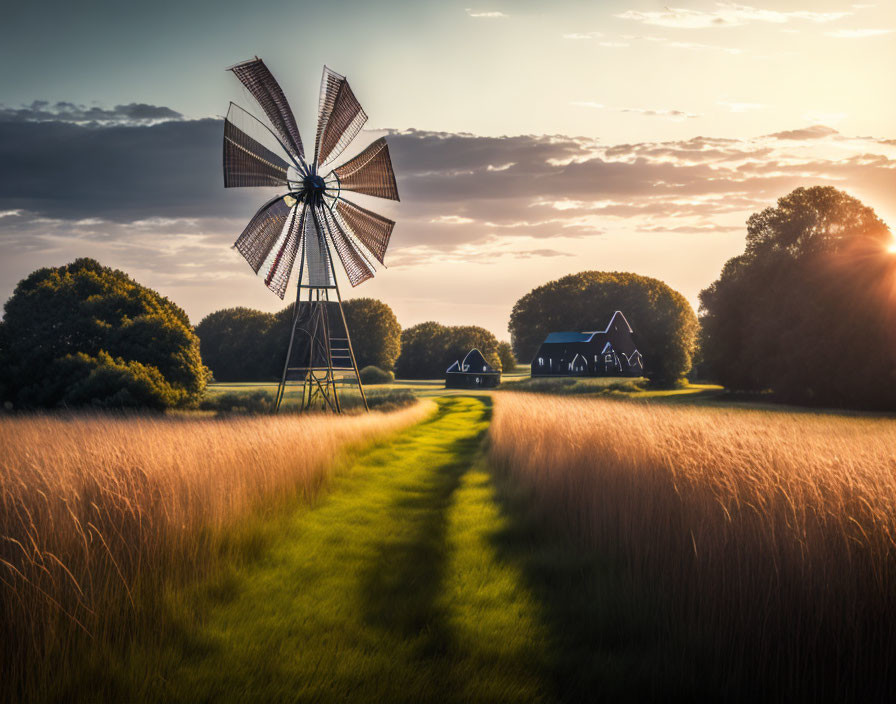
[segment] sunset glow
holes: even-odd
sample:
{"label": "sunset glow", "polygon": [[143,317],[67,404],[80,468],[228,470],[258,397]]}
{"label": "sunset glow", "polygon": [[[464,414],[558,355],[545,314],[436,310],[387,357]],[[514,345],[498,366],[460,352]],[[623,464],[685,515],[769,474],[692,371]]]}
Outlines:
{"label": "sunset glow", "polygon": [[[38,266],[57,265],[85,255],[125,270],[183,305],[194,322],[215,309],[241,304],[273,312],[283,304],[260,286],[231,246],[260,194],[227,193],[220,187],[219,114],[228,99],[247,102],[223,68],[254,53],[261,54],[282,82],[300,125],[313,125],[322,63],[348,75],[371,119],[361,144],[388,133],[402,202],[383,214],[398,221],[387,258],[390,272],[345,293],[388,300],[404,327],[432,318],[447,324],[481,324],[504,339],[512,302],[541,282],[583,269],[630,271],[661,278],[697,305],[697,294],[717,277],[723,262],[743,250],[746,219],[798,186],[831,185],[851,193],[882,215],[896,212],[896,144],[892,130],[896,109],[889,73],[877,67],[896,65],[896,5],[792,0],[759,6],[696,0],[671,9],[635,0],[581,4],[499,0],[470,8],[439,3],[357,3],[280,7],[276,24],[255,8],[236,7],[219,32],[203,31],[212,5],[134,7],[127,16],[109,11],[87,20],[73,6],[22,5],[15,22],[0,27],[0,56],[21,68],[0,78],[0,164],[16,163],[26,151],[38,170],[33,174],[0,174],[0,232],[8,246],[0,263],[0,297],[7,298],[16,282]],[[93,170],[82,155],[101,148],[106,166]],[[108,36],[128,47],[108,63]],[[168,41],[175,26],[191,35],[190,42]],[[343,42],[329,41],[333,22],[338,22]],[[301,52],[295,42],[295,24],[302,24]]]}

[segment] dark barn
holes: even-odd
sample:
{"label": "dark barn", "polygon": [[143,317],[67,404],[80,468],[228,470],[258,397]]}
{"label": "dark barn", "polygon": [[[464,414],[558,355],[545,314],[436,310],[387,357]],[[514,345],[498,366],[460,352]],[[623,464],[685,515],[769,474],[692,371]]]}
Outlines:
{"label": "dark barn", "polygon": [[466,355],[462,361],[456,361],[446,370],[445,381],[445,388],[495,388],[500,382],[501,373],[492,367],[478,350],[474,348]]}
{"label": "dark barn", "polygon": [[643,375],[643,358],[637,346],[637,337],[621,311],[615,311],[605,330],[586,332],[553,332],[548,334],[531,363],[531,376],[630,376],[637,377]]}

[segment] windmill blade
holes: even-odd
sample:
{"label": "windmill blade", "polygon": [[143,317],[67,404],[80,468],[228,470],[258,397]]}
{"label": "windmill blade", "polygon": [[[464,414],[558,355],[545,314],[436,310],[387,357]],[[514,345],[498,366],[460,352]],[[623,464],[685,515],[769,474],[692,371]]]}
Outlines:
{"label": "windmill blade", "polygon": [[320,206],[318,212],[319,222],[323,223],[326,230],[333,242],[334,246],[348,277],[350,283],[354,287],[374,276],[373,272],[362,255],[351,241],[339,223],[326,207]]}
{"label": "windmill blade", "polygon": [[299,247],[307,210],[307,205],[300,210],[298,207],[292,209],[289,225],[265,277],[265,285],[283,300]]}
{"label": "windmill blade", "polygon": [[316,209],[309,207],[304,227],[305,268],[307,272],[307,285],[314,287],[334,287],[335,283],[329,250],[326,241],[325,235]]}
{"label": "windmill blade", "polygon": [[367,195],[399,201],[399,196],[388,147],[385,138],[379,138],[354,158],[333,170],[339,180],[339,185],[342,190],[348,190]]}
{"label": "windmill blade", "polygon": [[291,196],[277,196],[260,208],[233,245],[247,261],[256,274],[267,258],[282,232],[284,224],[292,208],[296,202]]}
{"label": "windmill blade", "polygon": [[240,187],[282,186],[287,184],[287,174],[290,164],[262,143],[263,136],[258,131],[265,128],[248,113],[232,103],[224,123],[223,157],[224,187]]}
{"label": "windmill blade", "polygon": [[355,97],[345,77],[338,74],[325,66],[322,79],[319,106],[318,123],[315,147],[315,163],[321,165],[338,156],[355,137],[368,118]]}
{"label": "windmill blade", "polygon": [[381,264],[383,260],[395,222],[344,199],[339,198],[336,205],[336,211],[349,230],[373,255]]}
{"label": "windmill blade", "polygon": [[262,60],[257,58],[243,62],[229,68],[253,96],[262,108],[279,136],[285,149],[295,158],[300,160],[304,159],[304,149],[298,128],[290,106],[281,88]]}

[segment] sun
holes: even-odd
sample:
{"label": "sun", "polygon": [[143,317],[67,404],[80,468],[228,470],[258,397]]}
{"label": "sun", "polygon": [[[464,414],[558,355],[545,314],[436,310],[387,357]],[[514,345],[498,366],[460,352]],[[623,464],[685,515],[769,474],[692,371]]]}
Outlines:
{"label": "sun", "polygon": [[896,241],[892,242],[887,248],[888,253],[896,254]]}

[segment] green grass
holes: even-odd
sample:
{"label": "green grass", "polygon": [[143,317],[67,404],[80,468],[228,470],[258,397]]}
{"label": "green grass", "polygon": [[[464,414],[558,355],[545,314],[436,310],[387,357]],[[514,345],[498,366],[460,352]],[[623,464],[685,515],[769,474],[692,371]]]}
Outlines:
{"label": "green grass", "polygon": [[652,388],[646,378],[618,377],[533,377],[521,375],[501,383],[500,390],[532,392],[559,395],[597,395],[608,397],[675,402],[698,403],[716,399],[723,393],[723,388],[715,385],[686,383],[674,388]]}
{"label": "green grass", "polygon": [[[277,384],[251,383],[211,384],[199,406],[200,412],[209,412],[225,415],[235,413],[264,414],[273,412],[277,388]],[[418,396],[408,389],[383,385],[365,387],[366,401],[370,410],[388,411],[413,404],[417,400]],[[357,387],[347,385],[337,389],[341,410],[351,413],[362,412],[363,402]],[[299,412],[299,391],[297,387],[290,387],[289,392],[285,394],[280,412]],[[320,400],[315,405],[315,410],[324,403]]]}
{"label": "green grass", "polygon": [[[649,387],[646,379],[626,377],[548,377],[531,378],[529,365],[520,365],[512,371],[503,373],[501,386],[496,390],[513,390],[565,395],[587,395],[596,394],[638,399],[677,402],[700,402],[718,399],[723,391],[721,386],[702,384],[685,384],[679,388],[669,389],[657,389]],[[444,378],[423,380],[396,380],[391,383],[364,387],[369,396],[392,393],[408,393],[420,398],[437,398],[469,395],[470,389],[445,389]],[[277,383],[250,383],[215,383],[208,386],[205,399],[213,400],[225,395],[256,394],[262,392],[275,395]],[[290,386],[285,397],[287,405],[297,397],[300,387]],[[348,384],[339,392],[349,396],[357,396],[356,386]],[[490,394],[495,390],[483,389],[475,393]]]}
{"label": "green grass", "polygon": [[242,531],[243,557],[201,584],[169,591],[164,617],[121,658],[106,652],[66,695],[65,699],[192,702],[201,701],[541,701],[549,698],[550,678],[545,675],[547,634],[542,624],[540,607],[518,565],[501,558],[496,537],[510,530],[483,462],[482,447],[490,416],[489,397],[441,398],[434,417],[363,454],[334,481],[328,494],[316,505],[258,525],[254,542]]}
{"label": "green grass", "polygon": [[83,666],[59,681],[54,701],[279,702],[470,702],[693,701],[738,699],[737,692],[707,691],[708,683],[725,680],[722,672],[697,683],[682,673],[700,672],[707,650],[692,634],[670,634],[660,626],[664,596],[626,576],[630,571],[555,530],[532,511],[536,499],[487,466],[484,449],[491,412],[491,395],[440,397],[433,417],[346,459],[326,491],[313,506],[285,507],[257,516],[233,530],[217,568],[196,584],[171,585],[131,643],[85,643]]}

